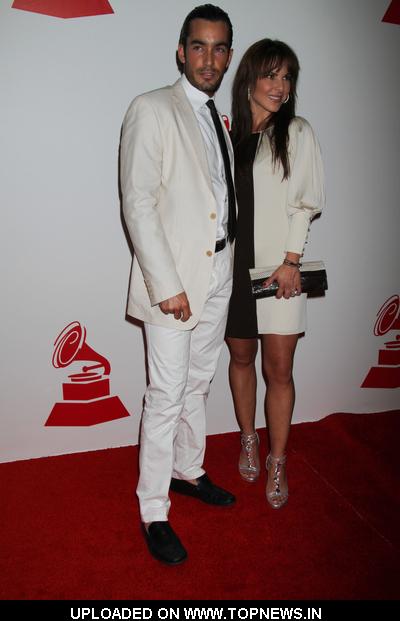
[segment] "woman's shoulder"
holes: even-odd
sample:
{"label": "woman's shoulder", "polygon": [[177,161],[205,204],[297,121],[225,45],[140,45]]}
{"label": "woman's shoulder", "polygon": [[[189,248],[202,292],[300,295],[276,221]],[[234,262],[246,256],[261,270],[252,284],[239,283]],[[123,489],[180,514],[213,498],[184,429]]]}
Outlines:
{"label": "woman's shoulder", "polygon": [[294,134],[298,134],[304,132],[314,134],[313,130],[309,122],[303,117],[299,116],[295,116],[290,122],[289,128],[289,132]]}
{"label": "woman's shoulder", "polygon": [[314,147],[318,142],[316,135],[310,123],[304,118],[296,115],[291,121],[289,127],[289,141],[291,148],[296,150],[304,147],[305,149]]}

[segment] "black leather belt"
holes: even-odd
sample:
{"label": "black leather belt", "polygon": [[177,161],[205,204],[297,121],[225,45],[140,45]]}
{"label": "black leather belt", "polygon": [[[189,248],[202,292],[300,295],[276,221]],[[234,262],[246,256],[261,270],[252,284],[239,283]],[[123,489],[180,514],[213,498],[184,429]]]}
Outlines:
{"label": "black leather belt", "polygon": [[216,253],[224,249],[226,245],[227,241],[227,239],[225,238],[216,241],[215,249],[215,253]]}

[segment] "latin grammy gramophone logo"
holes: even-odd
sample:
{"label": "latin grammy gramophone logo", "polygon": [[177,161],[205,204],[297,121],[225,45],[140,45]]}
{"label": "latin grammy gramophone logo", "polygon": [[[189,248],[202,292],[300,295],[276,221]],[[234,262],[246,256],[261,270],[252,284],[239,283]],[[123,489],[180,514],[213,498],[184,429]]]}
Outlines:
{"label": "latin grammy gramophone logo", "polygon": [[383,18],[382,17],[382,22],[385,22],[393,24],[400,25],[400,0],[392,0],[389,5],[387,10]]}
{"label": "latin grammy gramophone logo", "polygon": [[95,351],[86,343],[86,329],[76,321],[66,326],[55,341],[52,363],[55,368],[63,368],[78,361],[95,362],[81,367],[81,371],[70,374],[67,381],[62,384],[63,401],[55,404],[44,426],[89,426],[129,416],[128,412],[118,397],[110,395],[110,384],[109,377],[111,370],[110,363],[106,358]]}
{"label": "latin grammy gramophone logo", "polygon": [[397,330],[394,340],[389,340],[384,343],[385,347],[379,350],[378,361],[378,365],[371,368],[366,377],[361,387],[376,388],[400,388],[400,299],[398,295],[393,295],[384,303],[378,312],[374,328],[374,334],[377,336],[382,336],[390,331]]}
{"label": "latin grammy gramophone logo", "polygon": [[73,18],[84,17],[114,13],[114,12],[108,0],[19,0],[14,0],[11,8],[62,18]]}

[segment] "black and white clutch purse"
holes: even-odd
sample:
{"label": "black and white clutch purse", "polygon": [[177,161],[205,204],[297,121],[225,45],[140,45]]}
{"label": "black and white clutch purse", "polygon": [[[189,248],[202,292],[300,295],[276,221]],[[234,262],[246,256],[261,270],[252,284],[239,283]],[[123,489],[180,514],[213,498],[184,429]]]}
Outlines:
{"label": "black and white clutch purse", "polygon": [[[303,262],[300,268],[301,282],[302,293],[306,293],[310,296],[316,296],[323,295],[328,288],[326,269],[323,261],[311,261],[307,262]],[[262,268],[253,268],[249,269],[251,281],[252,293],[255,298],[262,298],[275,296],[278,289],[278,284],[275,280],[269,287],[265,287],[264,283],[279,266],[269,266]]]}

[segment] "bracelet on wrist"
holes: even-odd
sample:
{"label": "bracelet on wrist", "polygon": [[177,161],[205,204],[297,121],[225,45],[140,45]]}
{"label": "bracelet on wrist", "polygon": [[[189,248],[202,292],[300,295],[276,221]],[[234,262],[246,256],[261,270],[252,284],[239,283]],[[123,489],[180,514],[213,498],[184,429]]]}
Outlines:
{"label": "bracelet on wrist", "polygon": [[293,267],[300,268],[302,264],[301,262],[297,262],[297,263],[285,258],[283,261],[283,264],[287,266]]}

